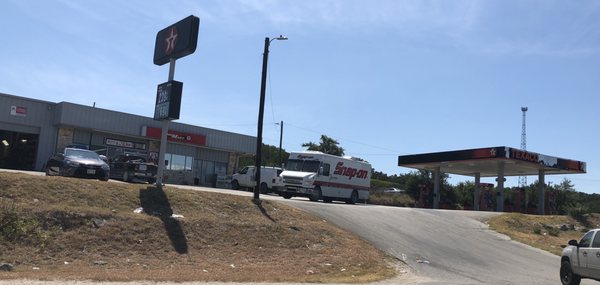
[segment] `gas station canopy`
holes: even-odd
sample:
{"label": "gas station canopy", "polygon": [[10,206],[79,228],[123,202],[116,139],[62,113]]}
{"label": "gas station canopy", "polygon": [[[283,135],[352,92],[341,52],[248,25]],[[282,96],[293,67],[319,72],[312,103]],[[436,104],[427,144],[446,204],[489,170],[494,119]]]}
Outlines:
{"label": "gas station canopy", "polygon": [[537,175],[542,172],[546,175],[557,174],[569,174],[586,173],[586,163],[579,161],[560,158],[503,146],[453,151],[398,156],[398,166],[424,170],[434,170],[439,169],[440,172],[467,176],[497,177],[499,164],[503,164],[503,176],[524,176]]}

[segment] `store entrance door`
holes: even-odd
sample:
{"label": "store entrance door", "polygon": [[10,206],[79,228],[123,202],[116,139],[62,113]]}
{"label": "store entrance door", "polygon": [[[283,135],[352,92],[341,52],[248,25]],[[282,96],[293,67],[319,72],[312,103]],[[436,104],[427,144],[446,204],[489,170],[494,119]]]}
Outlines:
{"label": "store entrance door", "polygon": [[0,130],[0,168],[23,170],[35,170],[35,166],[39,139],[39,135],[36,134],[22,133],[10,131]]}

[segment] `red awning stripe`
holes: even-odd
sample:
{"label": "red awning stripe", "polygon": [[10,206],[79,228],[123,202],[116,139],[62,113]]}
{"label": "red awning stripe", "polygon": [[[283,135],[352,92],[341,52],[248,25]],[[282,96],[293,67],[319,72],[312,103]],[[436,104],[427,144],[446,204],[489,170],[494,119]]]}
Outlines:
{"label": "red awning stripe", "polygon": [[314,184],[318,186],[325,187],[331,187],[347,189],[368,190],[369,190],[369,187],[360,186],[341,183],[326,182],[320,181],[315,181]]}

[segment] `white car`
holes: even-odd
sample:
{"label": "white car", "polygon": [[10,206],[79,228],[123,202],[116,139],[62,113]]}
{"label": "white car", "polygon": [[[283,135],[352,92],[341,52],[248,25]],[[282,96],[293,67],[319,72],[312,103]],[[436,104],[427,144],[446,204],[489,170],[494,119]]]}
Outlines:
{"label": "white car", "polygon": [[[263,195],[272,191],[278,192],[283,185],[282,178],[279,176],[283,170],[277,167],[261,167],[261,171],[260,176],[261,176],[260,191]],[[255,166],[246,166],[241,170],[237,173],[233,175],[231,183],[232,189],[237,190],[243,188],[248,188],[252,189],[256,185],[254,176],[255,176]]]}
{"label": "white car", "polygon": [[567,246],[563,249],[561,261],[560,274],[561,281],[563,285],[578,285],[583,277],[600,281],[600,229],[594,229],[586,233],[578,243],[576,240],[570,240]]}
{"label": "white car", "polygon": [[387,188],[382,192],[387,193],[397,194],[399,193],[403,193],[406,191],[396,188]]}

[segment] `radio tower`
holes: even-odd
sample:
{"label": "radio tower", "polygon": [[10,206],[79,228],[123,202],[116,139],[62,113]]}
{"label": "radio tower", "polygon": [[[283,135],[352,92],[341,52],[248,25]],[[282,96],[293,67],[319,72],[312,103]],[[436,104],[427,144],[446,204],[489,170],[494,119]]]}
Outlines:
{"label": "radio tower", "polygon": [[[525,151],[526,149],[526,113],[529,109],[526,107],[521,107],[522,115],[522,123],[521,144],[521,150]],[[527,185],[527,177],[525,176],[520,176],[519,179],[519,187],[526,187]]]}

